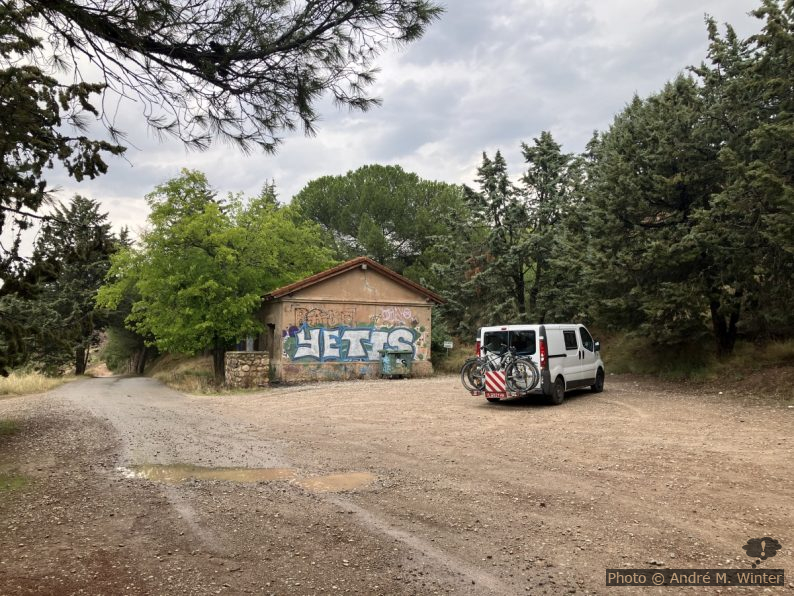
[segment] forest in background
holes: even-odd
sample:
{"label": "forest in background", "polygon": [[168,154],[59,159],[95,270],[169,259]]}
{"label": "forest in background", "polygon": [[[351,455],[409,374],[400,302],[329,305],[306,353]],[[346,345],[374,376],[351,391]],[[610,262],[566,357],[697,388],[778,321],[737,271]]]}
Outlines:
{"label": "forest in background", "polygon": [[583,154],[566,154],[548,130],[522,144],[523,175],[513,178],[500,151],[483,155],[473,187],[426,180],[392,165],[367,165],[341,176],[326,176],[310,182],[286,206],[278,203],[274,186],[265,184],[259,197],[220,196],[201,173],[187,169],[146,196],[151,212],[147,231],[134,243],[126,232],[115,235],[97,202],[77,197],[43,220],[32,258],[21,260],[4,255],[0,308],[0,369],[33,366],[52,373],[70,367],[81,374],[88,351],[104,330],[114,343],[109,358],[126,363],[132,354],[140,371],[151,349],[189,353],[212,350],[218,380],[223,351],[259,328],[253,314],[261,294],[353,256],[367,255],[441,294],[447,301],[433,316],[434,347],[450,336],[469,341],[480,324],[579,320],[606,334],[625,334],[670,353],[689,354],[705,345],[720,359],[733,354],[737,340],[760,343],[794,338],[794,312],[788,303],[794,294],[794,83],[794,3],[765,0],[755,13],[761,24],[760,33],[741,40],[729,26],[722,32],[712,20],[707,23],[710,42],[705,59],[647,98],[633,97],[607,130],[595,133]]}

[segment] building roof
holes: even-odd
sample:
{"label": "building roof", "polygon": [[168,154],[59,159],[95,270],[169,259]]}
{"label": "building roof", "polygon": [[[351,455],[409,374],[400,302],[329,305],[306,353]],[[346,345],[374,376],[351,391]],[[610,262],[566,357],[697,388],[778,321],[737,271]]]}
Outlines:
{"label": "building roof", "polygon": [[397,283],[417,292],[439,305],[445,302],[441,296],[367,257],[358,257],[341,264],[273,291],[263,296],[264,300],[274,300],[288,295],[339,275],[360,267],[374,270]]}

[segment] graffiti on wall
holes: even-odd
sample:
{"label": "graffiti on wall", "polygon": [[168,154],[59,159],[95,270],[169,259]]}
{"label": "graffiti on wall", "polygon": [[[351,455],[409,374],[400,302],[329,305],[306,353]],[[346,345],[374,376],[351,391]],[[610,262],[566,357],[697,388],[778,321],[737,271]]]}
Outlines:
{"label": "graffiti on wall", "polygon": [[413,314],[411,308],[395,306],[393,307],[387,307],[382,309],[381,314],[381,319],[386,322],[407,321],[411,320],[413,318]]}
{"label": "graffiti on wall", "polygon": [[291,361],[304,362],[357,362],[376,361],[380,359],[379,351],[386,349],[397,349],[409,351],[416,355],[417,341],[421,334],[413,329],[405,327],[378,327],[370,326],[350,327],[343,325],[328,327],[313,327],[305,323],[299,327],[292,327],[284,332],[284,353]]}
{"label": "graffiti on wall", "polygon": [[316,327],[323,326],[328,327],[342,325],[352,326],[356,313],[356,307],[350,307],[338,310],[313,307],[314,308],[294,307],[294,326],[300,326],[306,324],[312,327]]}
{"label": "graffiti on wall", "polygon": [[419,322],[412,312],[411,308],[403,306],[388,306],[382,308],[380,312],[370,317],[370,321],[372,325],[408,325],[412,327],[418,326]]}

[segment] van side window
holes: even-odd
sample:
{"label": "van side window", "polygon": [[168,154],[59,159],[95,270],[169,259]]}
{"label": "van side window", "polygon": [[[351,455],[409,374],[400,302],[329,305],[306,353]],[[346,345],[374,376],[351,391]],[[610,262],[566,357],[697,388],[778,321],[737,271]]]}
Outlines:
{"label": "van side window", "polygon": [[575,331],[573,330],[564,330],[563,333],[564,337],[564,341],[566,350],[578,350],[578,344]]}
{"label": "van side window", "polygon": [[584,327],[580,327],[580,334],[582,341],[583,346],[589,351],[594,351],[594,341],[590,334]]}

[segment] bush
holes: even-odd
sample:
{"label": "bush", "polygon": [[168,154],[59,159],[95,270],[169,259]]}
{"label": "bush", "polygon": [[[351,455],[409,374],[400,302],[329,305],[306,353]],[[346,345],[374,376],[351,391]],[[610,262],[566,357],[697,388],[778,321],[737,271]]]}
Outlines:
{"label": "bush", "polygon": [[720,377],[737,380],[749,373],[771,366],[794,365],[794,340],[776,341],[765,343],[737,342],[733,354],[722,360],[716,358],[711,340],[672,346],[660,346],[647,338],[622,335],[602,339],[602,357],[609,373],[630,373],[652,375],[671,380],[712,380]]}

